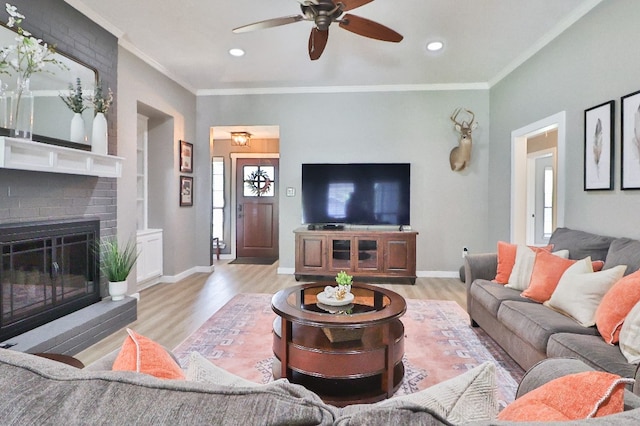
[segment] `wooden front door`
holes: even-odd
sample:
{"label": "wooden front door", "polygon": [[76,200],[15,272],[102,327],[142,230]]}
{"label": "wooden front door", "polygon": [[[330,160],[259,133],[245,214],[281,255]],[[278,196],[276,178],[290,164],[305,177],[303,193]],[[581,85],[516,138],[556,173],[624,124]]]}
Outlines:
{"label": "wooden front door", "polygon": [[278,240],[278,189],[279,177],[278,168],[279,160],[274,158],[238,158],[236,165],[236,183],[237,204],[236,208],[237,226],[236,257],[251,257],[278,258],[279,253]]}

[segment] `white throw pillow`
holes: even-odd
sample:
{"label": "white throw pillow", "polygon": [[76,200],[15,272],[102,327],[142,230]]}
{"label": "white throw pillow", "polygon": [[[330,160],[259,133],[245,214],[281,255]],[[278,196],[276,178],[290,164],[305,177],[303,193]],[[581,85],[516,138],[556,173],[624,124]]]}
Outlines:
{"label": "white throw pillow", "polygon": [[190,353],[189,363],[186,375],[186,380],[203,383],[208,383],[225,386],[236,387],[254,387],[263,385],[245,379],[227,371],[217,366],[208,360],[199,353],[194,351]]}
{"label": "white throw pillow", "polygon": [[408,405],[416,405],[431,410],[453,424],[465,424],[477,421],[490,421],[495,420],[498,410],[498,405],[496,395],[496,382],[495,365],[488,361],[467,372],[418,392],[389,399],[375,404],[378,407],[402,407]]}
{"label": "white throw pillow", "polygon": [[[527,289],[530,283],[536,257],[536,251],[528,246],[524,245],[518,245],[516,251],[516,256],[513,268],[508,283],[504,286],[506,287],[522,291]],[[570,252],[568,250],[560,250],[551,254],[567,259]]]}
{"label": "white throw pillow", "polygon": [[575,263],[565,271],[550,299],[544,304],[569,316],[585,327],[595,326],[595,313],[604,295],[616,282],[622,278],[626,269],[626,265],[620,265],[603,271],[593,272],[591,258],[589,257]]}
{"label": "white throw pillow", "polygon": [[634,364],[640,362],[640,303],[637,303],[628,314],[623,323],[619,337],[619,346],[622,353],[628,361],[630,363]]}

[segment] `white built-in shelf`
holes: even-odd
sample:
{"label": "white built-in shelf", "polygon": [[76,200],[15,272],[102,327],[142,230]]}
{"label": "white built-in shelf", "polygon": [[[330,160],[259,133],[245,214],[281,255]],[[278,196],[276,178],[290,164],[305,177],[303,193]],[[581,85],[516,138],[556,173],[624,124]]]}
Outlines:
{"label": "white built-in shelf", "polygon": [[46,172],[81,175],[119,178],[122,174],[123,158],[114,156],[98,154],[93,152],[64,147],[16,138],[0,137],[0,168]]}

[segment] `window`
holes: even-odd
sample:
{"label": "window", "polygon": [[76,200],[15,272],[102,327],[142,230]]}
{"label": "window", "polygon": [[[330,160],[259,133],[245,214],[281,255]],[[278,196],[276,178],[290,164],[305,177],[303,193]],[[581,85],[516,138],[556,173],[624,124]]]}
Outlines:
{"label": "window", "polygon": [[243,194],[244,197],[274,197],[275,170],[275,166],[244,166],[243,169],[244,182],[245,182]]}
{"label": "window", "polygon": [[224,209],[225,205],[224,192],[224,161],[223,157],[213,157],[212,162],[212,238],[218,238],[221,243],[224,238]]}
{"label": "window", "polygon": [[554,187],[554,177],[553,168],[548,166],[544,168],[544,181],[543,214],[543,233],[545,238],[550,238],[553,231],[553,209]]}

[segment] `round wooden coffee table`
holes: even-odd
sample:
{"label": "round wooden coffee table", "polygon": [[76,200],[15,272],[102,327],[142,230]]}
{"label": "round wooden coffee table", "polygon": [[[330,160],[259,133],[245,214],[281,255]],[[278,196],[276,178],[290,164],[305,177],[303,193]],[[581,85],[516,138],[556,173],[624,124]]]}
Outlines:
{"label": "round wooden coffee table", "polygon": [[344,306],[329,306],[318,303],[317,295],[323,291],[325,286],[336,284],[329,282],[319,282],[296,286],[279,291],[272,297],[272,308],[279,317],[274,323],[273,351],[276,358],[273,369],[275,378],[286,378],[315,392],[326,402],[338,406],[379,401],[392,396],[399,386],[404,375],[402,359],[404,352],[404,327],[399,318],[406,312],[406,303],[403,297],[393,291],[367,284],[353,284],[351,291],[355,297],[351,304]]}

